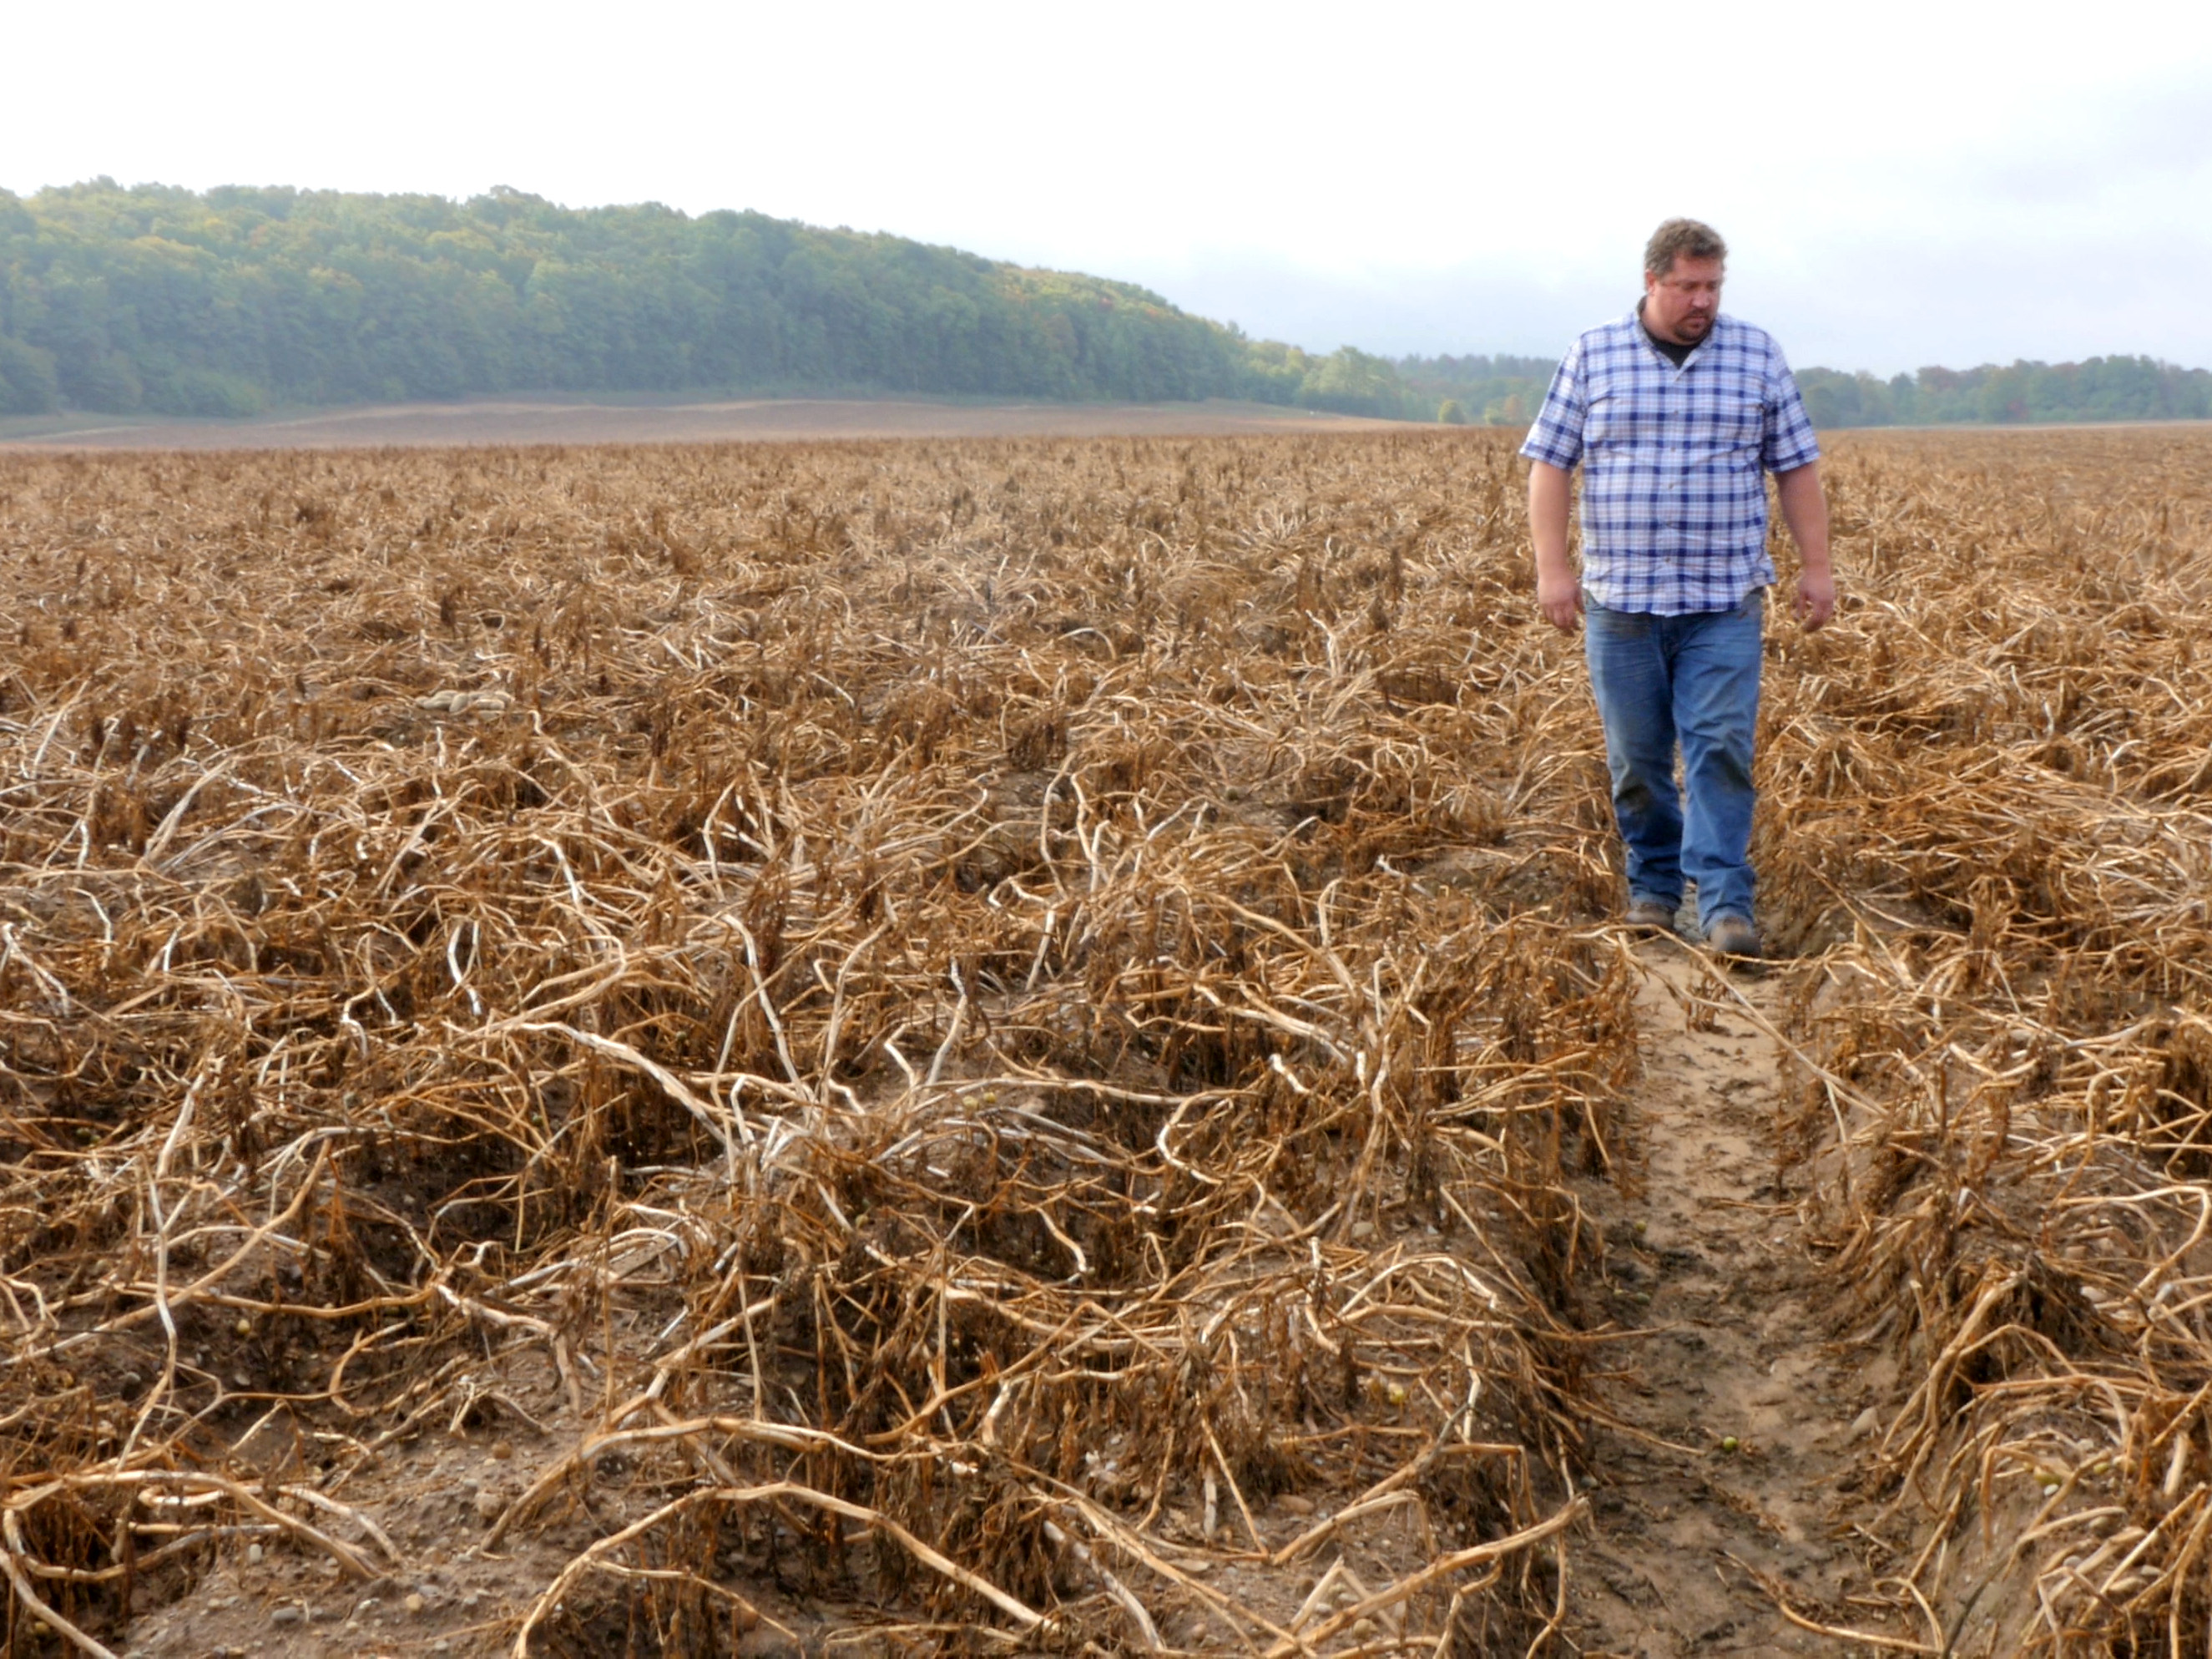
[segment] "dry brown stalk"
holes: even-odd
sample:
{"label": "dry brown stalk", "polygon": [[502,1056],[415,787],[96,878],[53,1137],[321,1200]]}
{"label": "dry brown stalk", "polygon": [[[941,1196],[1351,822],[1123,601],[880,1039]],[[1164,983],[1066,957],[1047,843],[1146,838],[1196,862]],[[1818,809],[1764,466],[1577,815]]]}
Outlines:
{"label": "dry brown stalk", "polygon": [[[419,1561],[451,1519],[378,1504],[409,1460],[510,1431],[529,1454],[486,1517],[496,1541],[559,1540],[516,1648],[724,1652],[735,1598],[766,1608],[779,1582],[902,1644],[1555,1644],[1579,1540],[1570,1501],[1593,1434],[1621,1432],[1592,1381],[1626,1339],[1593,1309],[1591,1183],[1632,1171],[1636,963],[1605,925],[1619,892],[1598,739],[1576,649],[1534,617],[1510,446],[1501,434],[1369,438],[8,459],[0,479],[0,1433],[17,1614],[104,1644],[265,1527],[364,1566],[371,1555],[310,1524],[339,1500]],[[2021,1608],[1990,1640],[2071,1654],[2128,1641],[2203,1644],[2212,1392],[2212,915],[2207,442],[2197,434],[1853,438],[1831,465],[1847,607],[1831,633],[1771,641],[1759,848],[1769,931],[1790,949],[1802,1111],[1782,1127],[1853,1331],[1896,1354],[1902,1386],[1865,1472],[1902,1627]],[[1387,1581],[1291,1630],[1326,1547],[1389,1559]],[[191,1534],[132,1494],[191,1492]]]}
{"label": "dry brown stalk", "polygon": [[[1274,1575],[1327,1541],[1424,1552],[1370,1594],[1421,1628],[1542,1626],[1556,1598],[1553,1527],[1581,1443],[1588,1219],[1567,1183],[1615,1158],[1608,1114],[1635,1067],[1627,969],[1585,922],[1611,878],[1587,795],[1596,769],[1569,656],[1528,626],[1503,442],[992,445],[7,463],[0,479],[0,621],[15,638],[0,704],[0,1014],[9,1135],[0,1152],[0,1289],[18,1576],[54,1571],[91,1638],[179,1590],[250,1523],[301,1539],[338,1489],[372,1536],[391,1468],[505,1422],[551,1443],[498,1504],[489,1545],[604,1517],[535,1597],[518,1643],[583,1644],[608,1607],[692,1651],[738,1577],[788,1561],[856,1619],[927,1632],[980,1615],[1071,1643],[1280,1634],[1286,1586],[1223,1597],[1190,1572],[1201,1464]],[[205,1470],[204,1547],[115,1578],[175,1542],[127,1492]],[[1277,1506],[1369,1492],[1318,1523]],[[421,1523],[384,1512],[396,1552],[425,1549]]]}

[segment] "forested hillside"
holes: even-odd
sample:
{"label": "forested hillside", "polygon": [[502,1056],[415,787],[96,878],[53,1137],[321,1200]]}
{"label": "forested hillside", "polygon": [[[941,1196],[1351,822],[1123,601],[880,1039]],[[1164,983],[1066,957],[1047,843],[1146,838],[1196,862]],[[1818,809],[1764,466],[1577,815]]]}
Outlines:
{"label": "forested hillside", "polygon": [[[204,192],[101,180],[18,197],[0,191],[0,415],[64,410],[242,416],[273,404],[321,405],[510,392],[873,392],[995,398],[1161,401],[1221,397],[1387,417],[1518,426],[1532,416],[1553,365],[1548,357],[1474,356],[1384,358],[1346,347],[1323,357],[1186,313],[1146,289],[1087,276],[1027,269],[886,234],[832,231],[738,211],[691,216],[654,204],[573,210],[507,189],[468,200],[237,187]],[[2124,356],[2069,365],[1924,370],[1890,380],[1809,368],[1800,374],[1815,423],[1826,426],[2204,417],[2212,415],[2212,374]]]}
{"label": "forested hillside", "polygon": [[206,192],[100,181],[17,198],[0,191],[0,412],[35,412],[59,407],[201,415],[246,415],[266,404],[434,398],[510,391],[870,390],[958,395],[1157,400],[1229,397],[1395,415],[1389,366],[1352,352],[1320,359],[1293,347],[1256,343],[1131,284],[1013,266],[889,235],[823,230],[744,212],[684,215],[654,205],[574,210],[508,190],[457,204],[439,198],[236,188]]}

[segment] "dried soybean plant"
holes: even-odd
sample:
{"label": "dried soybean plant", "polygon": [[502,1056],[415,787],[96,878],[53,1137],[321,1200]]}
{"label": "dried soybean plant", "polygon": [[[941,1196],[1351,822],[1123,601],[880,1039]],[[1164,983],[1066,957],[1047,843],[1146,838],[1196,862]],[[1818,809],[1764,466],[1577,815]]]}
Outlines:
{"label": "dried soybean plant", "polygon": [[[1595,1246],[1575,1193],[1620,1158],[1613,1108],[1635,1065],[1626,965],[1594,919],[1611,896],[1599,763],[1571,651],[1534,622],[1508,445],[1496,434],[1378,439],[11,459],[0,467],[0,1051],[5,1570],[15,1644],[37,1622],[86,1652],[247,1547],[373,1580],[453,1541],[392,1486],[411,1449],[447,1435],[528,1430],[521,1477],[469,1522],[483,1549],[541,1565],[500,1636],[515,1652],[722,1651],[800,1593],[878,1644],[1439,1651],[1540,1646],[1565,1608],[1590,1370],[1608,1335],[1577,1288]],[[2079,1228],[2163,1225],[2164,1200],[2098,1210],[2095,1182],[2071,1188]],[[2065,1049],[2063,1087],[2100,1063]]]}
{"label": "dried soybean plant", "polygon": [[1843,1330],[1870,1362],[1895,1364],[1899,1396],[1861,1478],[1881,1515],[1864,1529],[1889,1576],[1881,1596],[1914,1621],[1929,1653],[2174,1653],[2203,1649],[2212,1630],[2205,1546],[2212,1535],[2212,1338],[2203,1311],[2212,1294],[2212,1025],[2207,1025],[2212,698],[2202,653],[2212,623],[2212,441],[2191,428],[2116,434],[1865,436],[1845,441],[1832,472],[1842,562],[1855,599],[1832,635],[1783,647],[1785,672],[1770,678],[1766,860],[1773,894],[1806,948],[1829,947],[1797,997],[1808,1049],[1793,1142],[1819,1177],[1815,1216],[1858,1294]]}

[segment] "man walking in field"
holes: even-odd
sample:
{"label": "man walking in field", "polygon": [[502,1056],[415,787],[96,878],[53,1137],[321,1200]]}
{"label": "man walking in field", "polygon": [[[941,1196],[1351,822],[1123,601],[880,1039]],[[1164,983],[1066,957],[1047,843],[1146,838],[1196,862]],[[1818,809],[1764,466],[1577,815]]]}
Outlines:
{"label": "man walking in field", "polygon": [[[1520,453],[1532,461],[1529,501],[1540,609],[1554,626],[1571,633],[1587,617],[1586,655],[1604,729],[1617,824],[1626,846],[1632,927],[1670,930],[1688,878],[1697,884],[1698,932],[1717,951],[1744,957],[1761,953],[1748,854],[1765,593],[1777,575],[1766,552],[1765,472],[1775,473],[1783,515],[1801,556],[1795,611],[1808,631],[1828,622],[1835,603],[1817,443],[1783,352],[1765,332],[1717,311],[1727,249],[1717,232],[1693,220],[1669,219],[1645,248],[1644,297],[1631,315],[1584,333],[1565,356]],[[1571,476],[1580,465],[1583,554],[1579,580],[1568,552]],[[1678,747],[1686,787],[1674,781]]]}

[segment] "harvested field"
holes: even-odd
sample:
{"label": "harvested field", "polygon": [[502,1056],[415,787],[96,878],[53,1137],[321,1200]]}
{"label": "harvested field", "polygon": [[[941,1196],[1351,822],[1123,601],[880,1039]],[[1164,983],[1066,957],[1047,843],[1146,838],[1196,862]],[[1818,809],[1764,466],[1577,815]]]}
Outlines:
{"label": "harvested field", "polygon": [[1389,430],[1402,423],[1293,408],[1218,399],[1158,404],[982,403],[886,398],[767,398],[714,401],[642,399],[616,403],[549,395],[534,398],[486,398],[283,412],[252,419],[118,422],[114,416],[0,417],[0,447],[128,450],[235,450],[480,445],[634,444],[901,438],[1161,436]]}
{"label": "harvested field", "polygon": [[1755,979],[1621,934],[1600,749],[1577,650],[1534,616],[1518,467],[1504,434],[0,458],[0,1540],[10,1651],[679,1653],[1184,1649],[1304,1652],[2177,1652],[2206,1644],[2212,1509],[2212,1024],[2207,1022],[2212,434],[1858,435],[1832,446],[1844,612],[1827,633],[1771,640],[1759,848],[1770,932],[1792,956]]}

